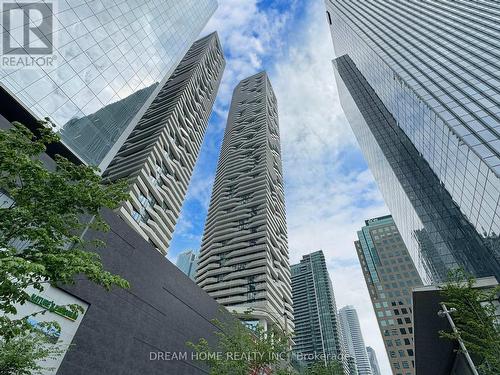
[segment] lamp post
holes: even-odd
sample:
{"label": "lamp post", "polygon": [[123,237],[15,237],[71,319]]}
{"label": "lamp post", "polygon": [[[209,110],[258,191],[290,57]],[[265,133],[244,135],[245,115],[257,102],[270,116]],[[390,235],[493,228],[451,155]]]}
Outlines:
{"label": "lamp post", "polygon": [[448,309],[444,303],[441,303],[442,310],[438,311],[438,317],[446,317],[453,331],[456,335],[461,349],[470,367],[470,368],[474,375],[479,375],[479,374],[472,360],[468,351],[465,346],[464,342],[462,340],[454,322],[451,316],[452,313],[456,312],[455,308]]}

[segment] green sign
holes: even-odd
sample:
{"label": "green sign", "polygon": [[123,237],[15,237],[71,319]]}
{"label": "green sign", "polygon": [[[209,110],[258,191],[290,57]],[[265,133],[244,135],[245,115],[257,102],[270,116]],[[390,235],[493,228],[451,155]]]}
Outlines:
{"label": "green sign", "polygon": [[78,313],[70,310],[63,306],[57,305],[52,301],[48,300],[41,296],[34,293],[30,296],[30,302],[31,302],[48,310],[49,311],[59,315],[68,319],[74,321],[78,318]]}

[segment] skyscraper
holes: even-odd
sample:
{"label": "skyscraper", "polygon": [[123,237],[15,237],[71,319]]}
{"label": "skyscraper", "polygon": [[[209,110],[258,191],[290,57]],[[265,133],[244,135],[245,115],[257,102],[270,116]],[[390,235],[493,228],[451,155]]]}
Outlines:
{"label": "skyscraper", "polygon": [[300,263],[291,266],[292,293],[295,329],[293,351],[297,358],[303,357],[305,361],[311,363],[319,356],[323,356],[325,361],[343,358],[342,343],[338,325],[338,319],[333,287],[327,268],[323,252],[317,251],[309,254],[304,255]]}
{"label": "skyscraper", "polygon": [[193,280],[195,280],[197,265],[198,260],[198,256],[193,250],[189,250],[179,254],[177,259],[176,266],[185,274]]}
{"label": "skyscraper", "polygon": [[373,375],[381,375],[379,366],[375,351],[372,347],[368,346],[366,348],[368,355],[372,372]]}
{"label": "skyscraper", "polygon": [[394,375],[415,375],[414,362],[414,355],[412,301],[412,288],[421,286],[422,282],[391,215],[371,219],[365,221],[365,225],[358,233],[358,240],[355,245],[370,296],[391,366]]}
{"label": "skyscraper", "polygon": [[[33,39],[35,34],[43,34],[38,42],[47,44],[52,64],[29,66],[0,64],[0,82],[12,95],[38,118],[50,117],[60,131],[62,141],[86,163],[100,166],[104,170],[193,42],[197,37],[217,7],[217,0],[152,1],[97,0],[90,2],[45,1],[41,4],[27,3],[21,5],[25,8],[39,7],[25,13],[32,17],[43,16],[44,26],[28,37]],[[26,46],[27,40],[13,21],[4,26],[4,40],[21,52],[4,48],[2,52],[5,58],[25,56],[39,59],[44,56]],[[10,13],[3,20],[18,18],[20,24],[23,16],[22,9],[4,9]],[[40,20],[30,20],[38,26]]]}
{"label": "skyscraper", "polygon": [[193,44],[170,78],[163,86],[103,175],[112,180],[126,178],[130,184],[130,200],[123,203],[119,211],[120,216],[146,239],[153,243],[159,251],[166,254],[172,236],[203,139],[225,65],[222,49],[216,33],[212,33]]}
{"label": "skyscraper", "polygon": [[480,4],[466,1],[417,1],[397,2],[388,0],[355,2],[326,0],[327,12],[337,58],[334,63],[343,108],[389,208],[424,282],[437,282],[445,280],[449,269],[461,266],[477,276],[500,276],[500,253],[491,249],[498,246],[500,227],[500,96],[497,64],[500,48],[494,41],[500,37],[499,29],[494,27],[500,20],[498,5],[489,1]]}
{"label": "skyscraper", "polygon": [[349,355],[354,358],[356,365],[358,375],[372,375],[370,364],[359,322],[357,312],[354,306],[349,305],[339,309],[339,317],[343,339]]}
{"label": "skyscraper", "polygon": [[238,313],[251,309],[256,321],[266,324],[273,321],[278,322],[289,331],[293,329],[292,301],[285,210],[277,105],[275,96],[266,73],[262,72],[240,81],[234,91],[220,155],[203,237],[198,266],[197,283],[221,304]]}

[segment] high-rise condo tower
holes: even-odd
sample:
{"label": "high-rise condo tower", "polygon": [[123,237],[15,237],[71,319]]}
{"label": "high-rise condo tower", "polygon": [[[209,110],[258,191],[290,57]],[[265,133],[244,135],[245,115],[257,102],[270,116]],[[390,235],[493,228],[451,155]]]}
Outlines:
{"label": "high-rise condo tower", "polygon": [[201,247],[196,280],[198,284],[221,304],[238,313],[251,312],[253,323],[259,321],[265,326],[270,322],[275,322],[290,332],[293,327],[292,301],[282,169],[277,105],[277,101],[266,73],[262,72],[241,81],[234,90],[219,160]]}
{"label": "high-rise condo tower", "polygon": [[170,78],[163,86],[103,175],[111,180],[124,179],[129,181],[130,199],[119,208],[119,214],[128,224],[149,241],[161,252],[166,254],[201,146],[225,65],[225,61],[220,43],[216,33],[212,33],[193,44]]}
{"label": "high-rise condo tower", "polygon": [[414,1],[370,0],[364,1],[326,0],[327,14],[337,58],[334,63],[342,106],[397,226],[424,282],[444,282],[450,269],[462,267],[476,276],[500,276],[500,80],[499,76],[500,62],[500,7],[495,1]]}

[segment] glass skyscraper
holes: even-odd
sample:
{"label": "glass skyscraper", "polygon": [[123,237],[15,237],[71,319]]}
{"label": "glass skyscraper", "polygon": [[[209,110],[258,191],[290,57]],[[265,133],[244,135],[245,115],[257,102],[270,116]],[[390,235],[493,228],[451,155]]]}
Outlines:
{"label": "glass skyscraper", "polygon": [[336,305],[332,283],[328,271],[323,251],[317,251],[303,256],[301,262],[291,266],[292,293],[295,327],[293,352],[297,359],[309,363],[314,363],[319,358],[328,361],[342,359],[342,342],[339,329]]}
{"label": "glass skyscraper", "polygon": [[475,2],[465,1],[414,1],[370,0],[364,1],[326,0],[327,12],[337,58],[335,65],[341,99],[345,112],[406,244],[425,282],[444,280],[450,268],[461,266],[478,276],[500,275],[499,237],[500,231],[500,87],[499,5],[492,1]]}
{"label": "glass skyscraper", "polygon": [[180,270],[194,281],[195,280],[198,258],[198,256],[193,250],[189,250],[179,254],[177,260],[176,265]]}
{"label": "glass skyscraper", "polygon": [[419,287],[423,284],[392,217],[389,215],[366,220],[365,224],[357,234],[358,238],[355,245],[364,276],[391,366],[394,375],[414,375],[415,371],[413,333],[412,288]]}
{"label": "glass skyscraper", "polygon": [[[64,143],[86,163],[99,166],[104,170],[193,42],[217,7],[217,0],[99,0],[80,2],[61,0],[53,3],[49,1],[41,2],[43,16],[52,21],[52,29],[43,31],[45,39],[52,40],[51,47],[54,63],[46,66],[25,67],[0,65],[0,82],[12,95],[38,118],[50,117],[57,127]],[[21,29],[12,12],[8,30],[2,30],[12,45],[31,57],[31,52],[24,47]],[[30,12],[36,16],[40,12]]]}

